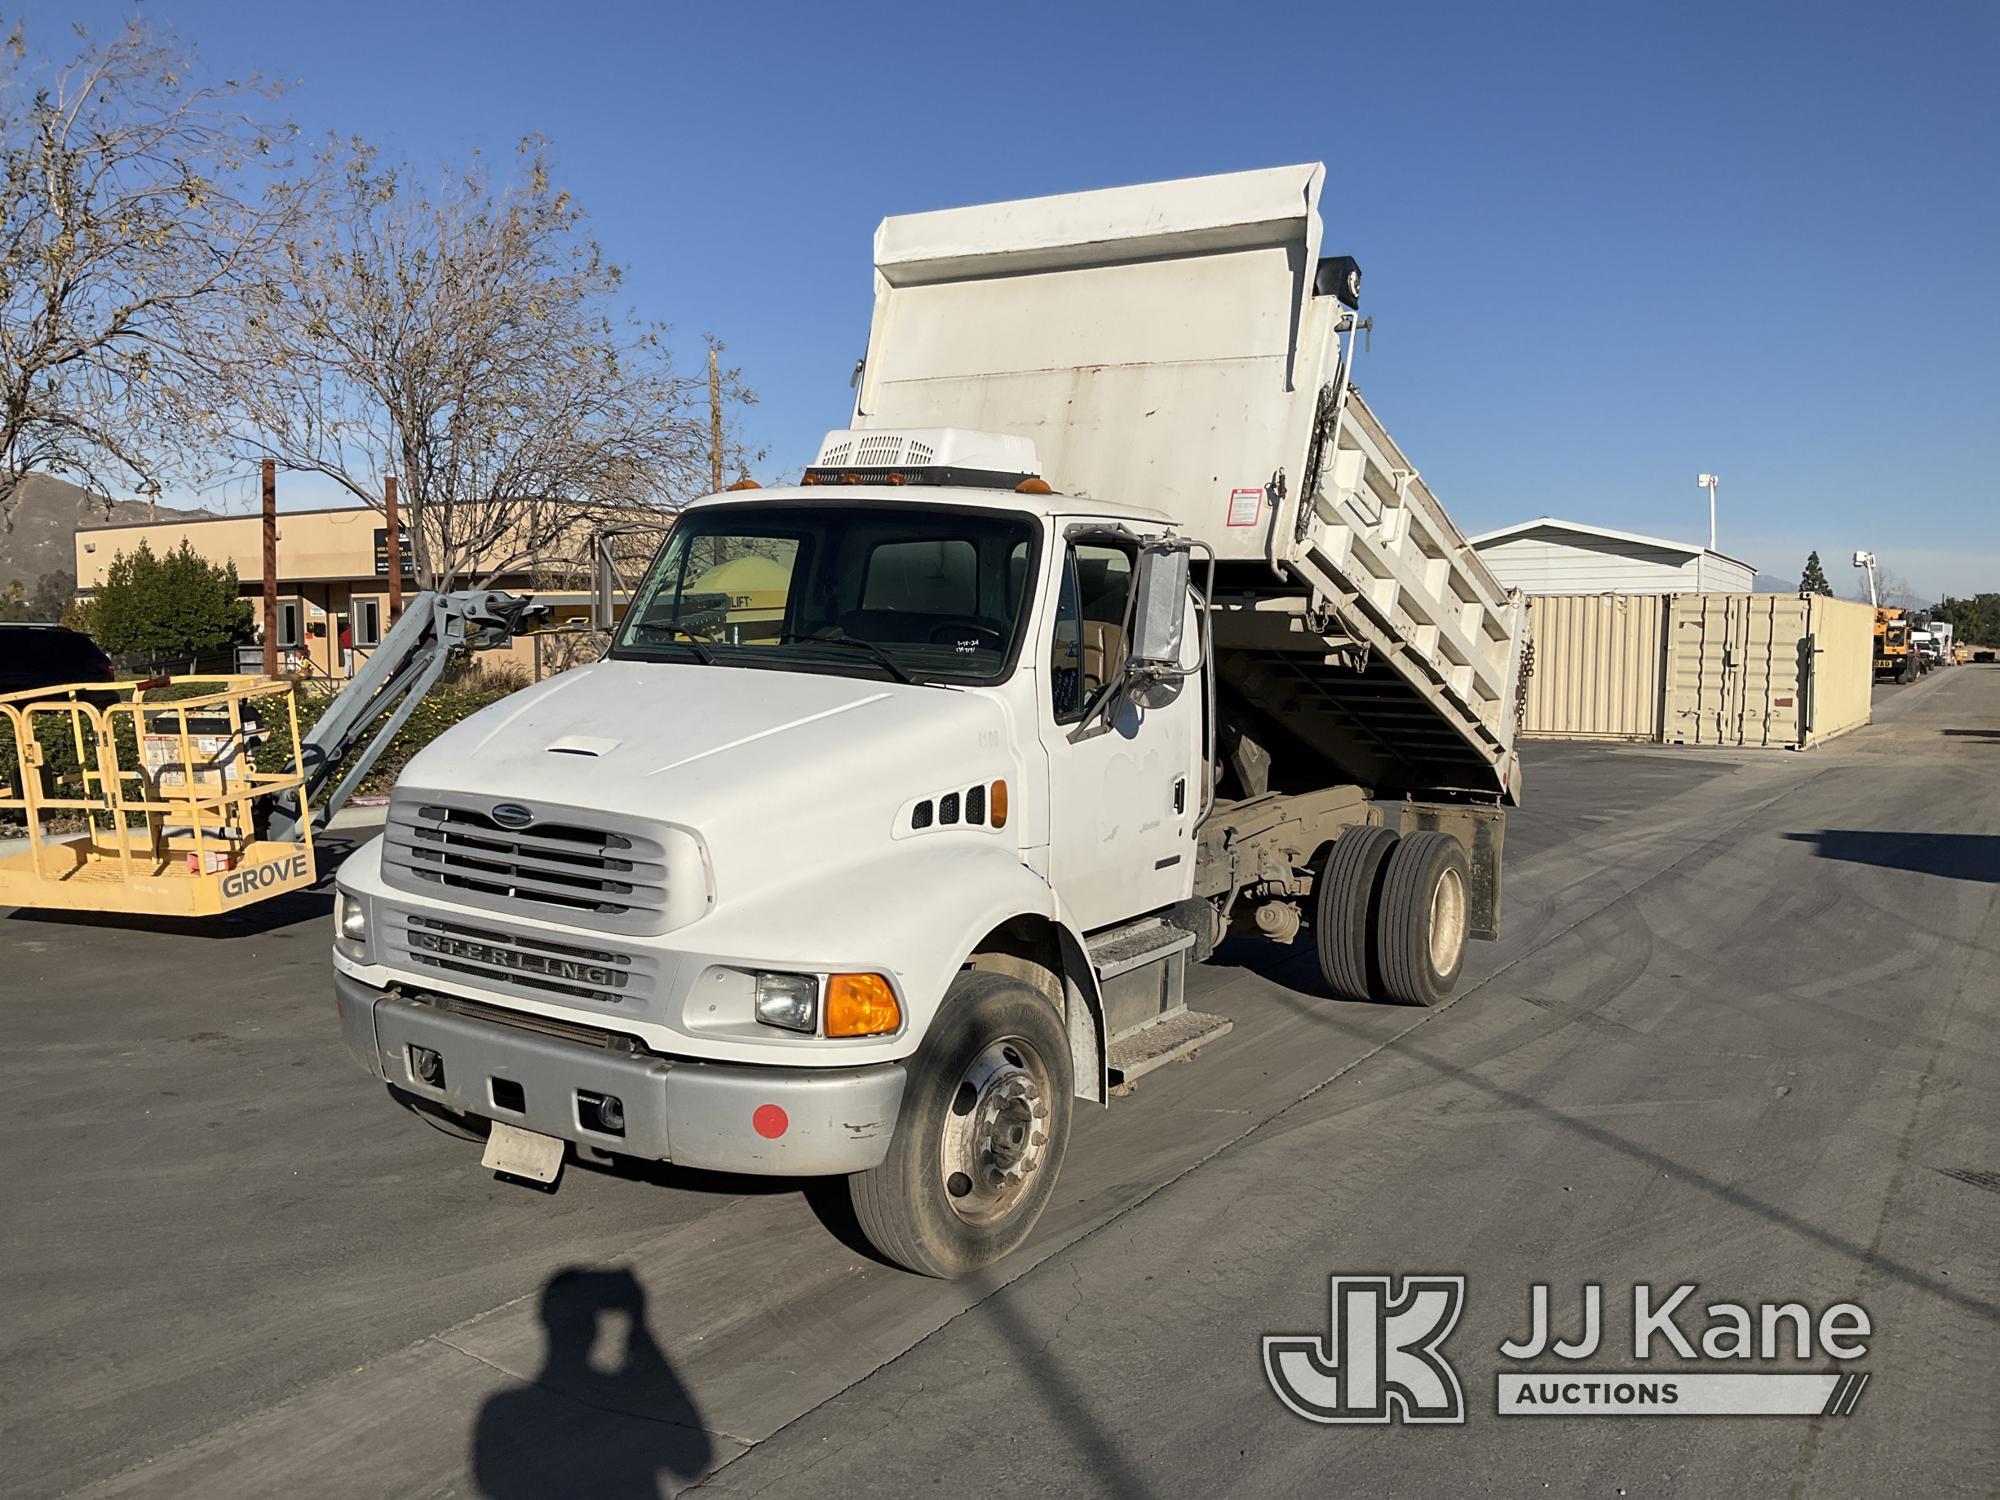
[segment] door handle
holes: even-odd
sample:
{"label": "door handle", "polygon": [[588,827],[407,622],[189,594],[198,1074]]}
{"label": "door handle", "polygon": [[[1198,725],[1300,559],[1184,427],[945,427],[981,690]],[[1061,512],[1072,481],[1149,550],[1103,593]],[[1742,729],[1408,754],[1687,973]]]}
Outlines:
{"label": "door handle", "polygon": [[1187,780],[1185,776],[1176,779],[1173,789],[1173,809],[1176,814],[1184,813],[1186,809],[1186,794]]}

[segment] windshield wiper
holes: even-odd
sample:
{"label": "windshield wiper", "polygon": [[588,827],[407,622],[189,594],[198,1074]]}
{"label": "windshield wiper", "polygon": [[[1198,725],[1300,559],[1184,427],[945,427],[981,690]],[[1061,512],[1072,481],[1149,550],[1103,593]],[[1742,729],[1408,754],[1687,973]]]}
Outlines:
{"label": "windshield wiper", "polygon": [[796,632],[784,632],[777,638],[780,644],[796,641],[862,650],[870,654],[900,682],[916,686],[916,679],[890,654],[878,645],[863,639],[848,637],[829,637]]}
{"label": "windshield wiper", "polygon": [[713,666],[717,664],[716,659],[702,639],[686,627],[675,624],[648,624],[639,625],[640,630],[657,632],[675,636],[683,636],[701,664]]}

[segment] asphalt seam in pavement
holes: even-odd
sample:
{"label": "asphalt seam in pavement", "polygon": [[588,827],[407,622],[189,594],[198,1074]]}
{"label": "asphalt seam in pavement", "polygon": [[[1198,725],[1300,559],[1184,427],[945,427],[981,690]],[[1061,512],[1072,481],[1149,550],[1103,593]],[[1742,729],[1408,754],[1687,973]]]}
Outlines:
{"label": "asphalt seam in pavement", "polygon": [[496,1362],[453,1343],[442,1335],[435,1334],[420,1342],[435,1343],[490,1369],[512,1381],[547,1392],[588,1409],[687,1432],[699,1432],[722,1437],[745,1447],[752,1446],[755,1440],[747,1439],[720,1429],[697,1424],[690,1424],[588,1400],[572,1392],[529,1377],[524,1377]]}
{"label": "asphalt seam in pavement", "polygon": [[1090,1227],[956,1313],[905,1349],[795,1416],[681,1491],[699,1490],[742,1458],[876,1375],[894,1366],[1000,1294],[1008,1291],[1216,1159],[1242,1145],[1348,1075],[1467,998],[1478,993],[1537,952],[1639,892],[1728,837],[1738,829],[1834,768],[1821,766],[1756,804],[1740,817],[1628,889],[1620,892],[1546,937],[1536,947],[1506,962],[1480,981],[1436,1007],[1425,1010],[1416,1020],[1350,1061],[1316,1085]]}

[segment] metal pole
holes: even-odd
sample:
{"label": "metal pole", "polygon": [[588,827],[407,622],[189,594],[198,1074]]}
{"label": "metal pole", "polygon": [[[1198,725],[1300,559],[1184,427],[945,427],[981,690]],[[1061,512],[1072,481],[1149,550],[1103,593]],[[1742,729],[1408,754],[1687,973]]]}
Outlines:
{"label": "metal pole", "polygon": [[712,491],[718,493],[724,488],[723,432],[721,394],[717,351],[712,345],[708,351],[709,363],[709,386],[711,426],[711,455]]}
{"label": "metal pole", "polygon": [[385,511],[389,601],[389,625],[393,625],[401,616],[403,606],[402,573],[400,558],[400,526],[398,504],[398,478],[392,475],[385,479]]}
{"label": "metal pole", "polygon": [[1717,477],[1711,476],[1709,487],[1709,517],[1710,521],[1709,550],[1715,552],[1717,544],[1717,532],[1716,499],[1718,486]]}
{"label": "metal pole", "polygon": [[267,459],[262,462],[261,482],[262,498],[263,612],[264,647],[263,670],[267,679],[279,676],[278,665],[277,620],[278,612],[277,563],[276,465],[274,460]]}

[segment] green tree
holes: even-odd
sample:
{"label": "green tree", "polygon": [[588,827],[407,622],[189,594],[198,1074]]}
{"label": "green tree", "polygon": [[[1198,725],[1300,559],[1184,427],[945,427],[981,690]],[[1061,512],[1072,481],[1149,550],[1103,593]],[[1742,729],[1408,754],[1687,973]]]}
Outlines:
{"label": "green tree", "polygon": [[27,597],[32,619],[49,622],[58,622],[76,594],[76,580],[74,574],[63,568],[42,572]]}
{"label": "green tree", "polygon": [[10,580],[5,589],[0,591],[0,623],[15,623],[35,619],[31,604],[25,595],[20,580]]}
{"label": "green tree", "polygon": [[1830,597],[1834,595],[1834,590],[1826,576],[1818,553],[1815,549],[1809,554],[1799,587],[1800,594],[1815,593]]}
{"label": "green tree", "polygon": [[97,643],[113,655],[130,657],[150,671],[178,664],[252,639],[251,604],[239,597],[239,581],[233,563],[215,566],[196,553],[184,538],[179,549],[157,557],[143,539],[134,553],[116,555],[88,611]]}
{"label": "green tree", "polygon": [[1956,641],[1961,644],[2000,645],[2000,593],[1987,592],[1965,599],[1947,597],[1931,610],[1932,619],[1952,624]]}

